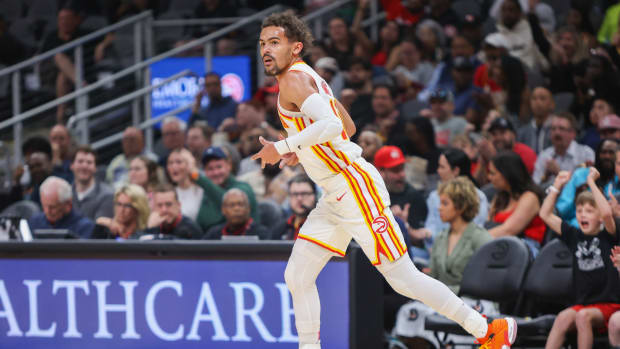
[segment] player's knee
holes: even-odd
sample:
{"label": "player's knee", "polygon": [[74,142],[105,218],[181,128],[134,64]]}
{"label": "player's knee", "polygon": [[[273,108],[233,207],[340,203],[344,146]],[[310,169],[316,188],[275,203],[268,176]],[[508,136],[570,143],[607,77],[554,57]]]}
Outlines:
{"label": "player's knee", "polygon": [[289,262],[286,267],[284,275],[285,282],[288,288],[291,293],[295,291],[296,287],[295,283],[297,282],[295,274],[295,268],[292,263]]}
{"label": "player's knee", "polygon": [[296,268],[294,263],[288,263],[284,275],[285,282],[290,292],[293,293],[299,290],[303,289],[313,282],[309,280],[305,280],[303,276],[306,273],[300,273],[300,271]]}

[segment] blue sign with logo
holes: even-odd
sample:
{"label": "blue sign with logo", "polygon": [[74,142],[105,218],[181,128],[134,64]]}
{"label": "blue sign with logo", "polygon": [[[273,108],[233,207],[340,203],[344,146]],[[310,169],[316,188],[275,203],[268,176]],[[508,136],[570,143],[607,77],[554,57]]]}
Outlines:
{"label": "blue sign with logo", "polygon": [[[283,279],[286,261],[139,260],[16,259],[1,259],[0,264],[0,348],[73,348],[105,349],[116,348],[216,348],[221,349],[270,348],[297,349],[298,343],[291,298]],[[348,262],[331,262],[319,275],[317,283],[321,298],[322,314],[321,339],[325,346],[332,348],[349,348],[349,293]]]}
{"label": "blue sign with logo", "polygon": [[[195,95],[204,87],[205,62],[203,57],[175,57],[162,60],[151,65],[151,84],[154,85],[183,70],[188,69],[197,74],[182,77],[152,91],[151,98],[152,116],[156,117],[166,112],[194,102]],[[212,70],[220,75],[222,84],[222,95],[231,97],[238,102],[251,98],[251,78],[250,59],[246,56],[222,56],[212,58]],[[192,110],[188,110],[177,115],[187,122]],[[204,97],[202,101],[202,107],[208,106],[208,98]]]}

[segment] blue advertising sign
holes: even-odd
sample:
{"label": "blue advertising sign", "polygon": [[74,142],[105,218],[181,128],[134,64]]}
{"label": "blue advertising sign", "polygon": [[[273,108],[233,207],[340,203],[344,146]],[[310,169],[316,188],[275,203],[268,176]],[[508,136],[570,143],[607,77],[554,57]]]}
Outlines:
{"label": "blue advertising sign", "polygon": [[[139,260],[24,259],[0,259],[0,349],[71,348],[107,349],[114,348],[209,348],[228,349],[271,348],[294,349],[298,348],[291,297],[283,280],[286,261]],[[344,262],[331,262],[321,273],[317,281],[323,310],[321,338],[326,347],[349,348],[349,291],[348,264]]]}
{"label": "blue advertising sign", "polygon": [[[185,69],[191,70],[197,76],[185,76],[175,80],[153,91],[151,96],[152,116],[155,117],[169,111],[193,102],[196,94],[204,87],[205,62],[203,57],[173,57],[162,60],[151,65],[151,81],[153,85]],[[212,58],[212,70],[220,75],[222,84],[222,95],[230,96],[238,102],[249,99],[251,95],[251,78],[250,59],[246,56],[222,56]],[[177,116],[187,121],[191,112],[187,110]],[[208,105],[208,97],[202,99],[203,108]]]}

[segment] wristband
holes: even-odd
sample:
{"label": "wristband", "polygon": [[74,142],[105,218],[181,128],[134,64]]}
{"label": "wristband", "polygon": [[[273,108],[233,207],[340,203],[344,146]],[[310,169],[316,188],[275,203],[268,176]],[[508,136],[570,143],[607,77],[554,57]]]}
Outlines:
{"label": "wristband", "polygon": [[560,191],[554,186],[552,185],[547,188],[546,193],[547,194],[552,193],[550,192],[560,193]]}
{"label": "wristband", "polygon": [[274,145],[277,151],[280,155],[283,155],[291,152],[291,150],[286,139],[284,139],[274,143]]}

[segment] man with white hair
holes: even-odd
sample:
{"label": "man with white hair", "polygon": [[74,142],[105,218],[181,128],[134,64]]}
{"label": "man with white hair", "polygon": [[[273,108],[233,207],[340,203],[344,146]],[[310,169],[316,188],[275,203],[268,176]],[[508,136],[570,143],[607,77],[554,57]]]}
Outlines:
{"label": "man with white hair", "polygon": [[62,178],[51,176],[46,179],[40,186],[40,195],[43,212],[35,215],[29,219],[28,223],[31,230],[44,229],[65,229],[71,232],[75,237],[84,238],[90,238],[95,223],[89,219],[80,215],[73,210],[72,203],[72,189],[70,184]]}

